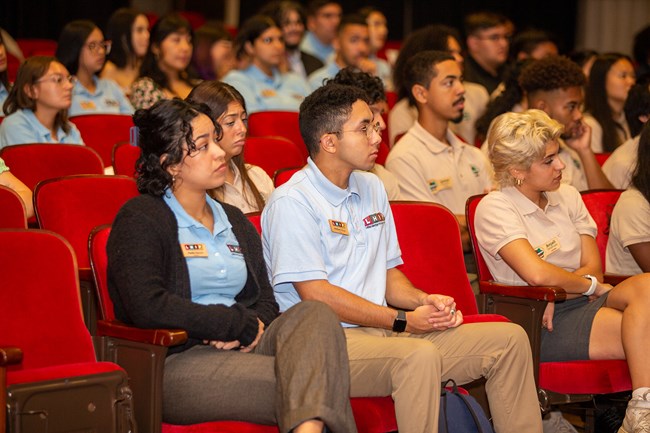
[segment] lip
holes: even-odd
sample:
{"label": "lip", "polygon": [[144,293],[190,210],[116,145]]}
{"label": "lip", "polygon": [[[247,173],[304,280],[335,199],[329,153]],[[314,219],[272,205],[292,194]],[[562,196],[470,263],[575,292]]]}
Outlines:
{"label": "lip", "polygon": [[224,163],[220,164],[214,171],[220,173],[225,172],[226,168],[226,164]]}
{"label": "lip", "polygon": [[561,182],[562,178],[562,175],[561,174],[555,178],[554,179],[555,182]]}

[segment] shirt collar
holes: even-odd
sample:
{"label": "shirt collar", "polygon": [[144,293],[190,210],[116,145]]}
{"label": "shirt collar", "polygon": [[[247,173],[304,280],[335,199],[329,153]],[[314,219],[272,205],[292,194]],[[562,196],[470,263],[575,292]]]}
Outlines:
{"label": "shirt collar", "polygon": [[463,151],[463,142],[457,137],[447,128],[446,137],[449,145],[442,142],[431,134],[417,121],[416,121],[410,129],[409,132],[417,139],[421,142],[434,154],[438,154],[448,150],[450,146],[455,151]]}
{"label": "shirt collar", "polygon": [[[52,142],[53,138],[50,130],[41,123],[35,115],[35,113],[30,109],[22,109],[23,115],[27,118],[30,124],[33,125],[37,132],[44,140],[44,142]],[[57,131],[57,138],[58,142],[62,142],[62,141],[67,135],[60,126]]]}
{"label": "shirt collar", "polygon": [[246,72],[257,81],[263,82],[274,87],[278,87],[281,83],[281,77],[278,70],[275,67],[273,70],[273,75],[271,78],[267,75],[256,66],[254,65],[250,65]]}
{"label": "shirt collar", "polygon": [[[528,215],[536,212],[541,209],[514,186],[510,186],[501,189],[501,192],[510,198],[523,215]],[[558,194],[554,191],[544,192],[547,199],[547,208],[557,206],[559,202]]]}
{"label": "shirt collar", "polygon": [[92,79],[95,86],[95,92],[91,93],[78,79],[75,84],[73,90],[73,95],[80,95],[90,97],[96,96],[100,96],[103,92],[99,85],[99,82],[97,76],[93,76]]}
{"label": "shirt collar", "polygon": [[341,204],[352,194],[359,196],[359,186],[355,172],[352,172],[349,179],[347,189],[341,189],[330,181],[319,169],[310,157],[307,160],[308,164],[305,169],[306,175],[310,182],[315,186],[317,190],[331,205],[336,206]]}
{"label": "shirt collar", "polygon": [[[163,195],[163,199],[175,215],[177,222],[179,228],[189,228],[193,227],[201,229],[205,228],[202,224],[188,214],[176,198],[170,188],[167,188]],[[206,193],[206,200],[212,211],[214,221],[212,233],[215,236],[232,227],[225,214],[221,206],[217,206],[217,202],[214,200]]]}

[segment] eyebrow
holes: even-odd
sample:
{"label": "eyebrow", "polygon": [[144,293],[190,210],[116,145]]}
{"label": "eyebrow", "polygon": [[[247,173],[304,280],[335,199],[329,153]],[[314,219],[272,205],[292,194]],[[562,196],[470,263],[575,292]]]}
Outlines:
{"label": "eyebrow", "polygon": [[196,141],[197,141],[204,138],[209,138],[210,134],[209,133],[205,133],[205,134],[200,135],[193,140]]}

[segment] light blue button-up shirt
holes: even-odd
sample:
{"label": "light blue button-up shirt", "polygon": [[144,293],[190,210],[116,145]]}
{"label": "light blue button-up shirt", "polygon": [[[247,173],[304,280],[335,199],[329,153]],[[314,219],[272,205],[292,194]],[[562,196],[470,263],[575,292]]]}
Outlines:
{"label": "light blue button-up shirt", "polygon": [[229,306],[234,304],[236,295],[242,290],[247,280],[247,270],[243,254],[222,206],[206,194],[206,199],[212,211],[214,222],[212,233],[202,224],[193,218],[186,212],[170,190],[168,189],[162,197],[175,215],[178,225],[178,234],[179,242],[187,263],[190,279],[192,301],[203,305],[220,304]]}
{"label": "light blue button-up shirt", "polygon": [[277,69],[273,69],[273,75],[271,78],[254,65],[250,65],[247,69],[230,71],[222,80],[235,87],[245,99],[247,111],[251,113],[262,111],[298,111],[300,103],[312,91],[304,78],[294,72],[280,73]]}
{"label": "light blue button-up shirt", "polygon": [[31,109],[20,109],[6,117],[0,126],[0,149],[11,145],[33,143],[43,143],[84,144],[80,133],[75,125],[68,121],[71,130],[66,134],[61,127],[57,132],[58,141],[53,138],[50,130],[40,123]]}
{"label": "light blue button-up shirt", "polygon": [[348,189],[340,189],[325,177],[312,160],[308,158],[308,165],[272,194],[262,214],[264,256],[276,297],[282,312],[299,302],[300,298],[293,285],[294,282],[323,279],[378,305],[386,305],[385,297],[387,270],[402,264],[401,255],[392,214],[383,184],[376,176],[370,173],[355,171],[350,176]]}
{"label": "light blue button-up shirt", "polygon": [[75,116],[89,114],[133,114],[134,110],[132,106],[120,88],[114,81],[105,79],[100,79],[96,77],[92,77],[96,87],[95,93],[92,93],[81,84],[78,80],[73,88],[72,97],[72,103],[68,112],[69,116]]}
{"label": "light blue button-up shirt", "polygon": [[312,55],[320,59],[324,64],[330,56],[334,53],[334,49],[332,45],[326,45],[321,42],[312,32],[307,31],[304,36],[301,42],[300,46],[300,50]]}

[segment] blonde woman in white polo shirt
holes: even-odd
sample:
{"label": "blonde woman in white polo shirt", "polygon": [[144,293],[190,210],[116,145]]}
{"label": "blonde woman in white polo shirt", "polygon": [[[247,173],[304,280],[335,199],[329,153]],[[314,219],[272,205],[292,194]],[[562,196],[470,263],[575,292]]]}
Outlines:
{"label": "blonde woman in white polo shirt", "polygon": [[640,431],[638,427],[650,425],[650,347],[646,342],[650,334],[650,274],[643,274],[629,279],[615,287],[604,284],[599,255],[595,240],[596,226],[586,209],[577,190],[561,182],[564,165],[558,156],[561,125],[539,110],[529,110],[523,113],[507,113],[497,117],[488,137],[490,158],[500,190],[491,192],[479,204],[476,214],[476,231],[481,251],[495,280],[508,284],[554,286],[563,288],[568,294],[566,302],[549,304],[544,314],[541,354],[542,361],[560,361],[582,359],[628,359],[634,391],[620,432],[628,433]]}

